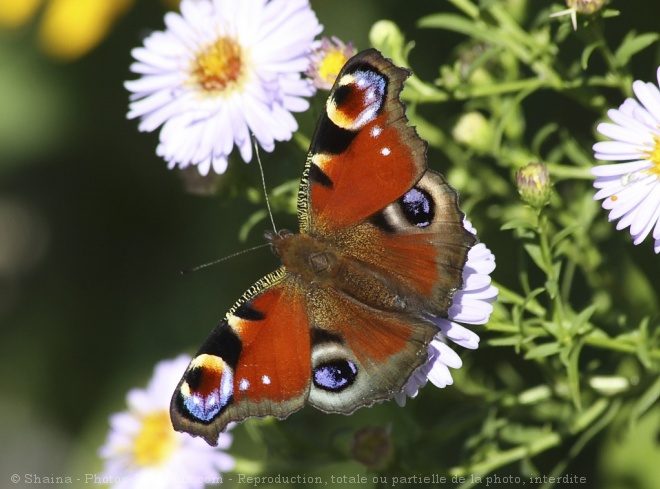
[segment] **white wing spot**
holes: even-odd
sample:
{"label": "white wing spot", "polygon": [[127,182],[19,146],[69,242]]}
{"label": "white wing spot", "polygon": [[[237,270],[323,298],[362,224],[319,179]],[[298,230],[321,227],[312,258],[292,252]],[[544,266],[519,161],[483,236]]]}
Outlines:
{"label": "white wing spot", "polygon": [[266,385],[269,385],[271,383],[271,379],[266,375],[265,374],[262,378],[262,383]]}
{"label": "white wing spot", "polygon": [[243,378],[239,383],[239,389],[240,391],[244,391],[248,389],[250,384],[250,383],[247,379]]}
{"label": "white wing spot", "polygon": [[375,138],[376,137],[378,137],[382,132],[382,128],[379,126],[374,126],[371,130],[371,136]]}
{"label": "white wing spot", "polygon": [[390,148],[386,147],[385,147],[381,149],[381,154],[384,156],[388,156],[391,152]]}

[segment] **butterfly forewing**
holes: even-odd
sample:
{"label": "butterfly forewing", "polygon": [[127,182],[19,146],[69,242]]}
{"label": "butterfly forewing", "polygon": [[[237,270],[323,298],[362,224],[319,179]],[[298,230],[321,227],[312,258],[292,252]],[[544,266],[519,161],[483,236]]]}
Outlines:
{"label": "butterfly forewing", "polygon": [[397,67],[372,48],[350,59],[339,74],[326,104],[326,110],[321,116],[312,140],[299,195],[299,218],[301,231],[328,234],[361,221],[400,197],[421,177],[426,167],[425,157],[426,144],[407,123],[403,106],[398,97],[409,74],[407,70]]}
{"label": "butterfly forewing", "polygon": [[211,333],[190,364],[172,399],[171,416],[175,429],[203,437],[210,444],[215,445],[219,434],[230,423],[254,416],[259,417],[271,415],[283,418],[302,407],[308,396],[310,385],[311,360],[309,330],[304,292],[295,279],[282,268],[260,281],[245,294]]}

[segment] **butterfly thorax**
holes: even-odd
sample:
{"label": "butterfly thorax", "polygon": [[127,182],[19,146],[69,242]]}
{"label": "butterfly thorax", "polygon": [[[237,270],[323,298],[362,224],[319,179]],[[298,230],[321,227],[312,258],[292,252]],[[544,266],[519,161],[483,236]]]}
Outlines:
{"label": "butterfly thorax", "polygon": [[289,272],[299,276],[307,281],[325,282],[335,276],[338,270],[338,265],[341,260],[341,256],[338,249],[330,244],[308,234],[296,234],[286,230],[282,230],[277,233],[267,233],[266,237],[270,242],[273,251],[281,260],[283,265]]}
{"label": "butterfly thorax", "polygon": [[267,238],[270,242],[274,252],[280,259],[284,267],[289,273],[299,277],[305,283],[321,288],[330,287],[363,304],[379,310],[404,312],[408,307],[399,288],[391,281],[391,277],[384,277],[374,268],[346,254],[335,244],[322,238],[306,233],[297,234],[284,230],[276,234],[268,233]]}

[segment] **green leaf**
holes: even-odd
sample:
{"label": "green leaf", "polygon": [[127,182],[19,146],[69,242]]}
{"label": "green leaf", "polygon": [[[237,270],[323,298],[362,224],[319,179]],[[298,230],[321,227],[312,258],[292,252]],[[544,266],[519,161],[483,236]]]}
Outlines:
{"label": "green leaf", "polygon": [[573,336],[580,334],[587,334],[591,328],[584,328],[585,325],[587,325],[589,320],[597,308],[598,307],[593,304],[582,310],[573,320],[569,332],[570,335]]}
{"label": "green leaf", "polygon": [[656,33],[649,33],[641,34],[637,36],[635,32],[631,31],[626,36],[619,47],[614,54],[615,59],[618,66],[626,66],[632,57],[637,53],[654,43],[660,39],[660,34]]}
{"label": "green leaf", "polygon": [[484,28],[483,24],[475,22],[457,14],[433,14],[428,16],[421,18],[418,23],[419,28],[430,28],[443,29],[460,33],[473,38],[489,42],[498,46],[498,38],[491,30]]}
{"label": "green leaf", "polygon": [[581,225],[574,224],[563,229],[556,234],[552,239],[550,243],[551,248],[555,248],[555,246],[571,234],[582,227]]}
{"label": "green leaf", "polygon": [[553,395],[552,389],[547,385],[538,385],[520,393],[517,400],[520,404],[527,405],[531,405],[546,401],[552,397]]}
{"label": "green leaf", "polygon": [[572,422],[570,428],[570,432],[574,434],[580,433],[595,423],[597,424],[611,404],[611,402],[605,398],[601,398],[596,401],[584,411],[583,411],[576,416]]}
{"label": "green leaf", "polygon": [[525,354],[524,359],[530,359],[543,358],[557,354],[561,350],[562,346],[556,342],[550,342],[535,347],[531,349]]}
{"label": "green leaf", "polygon": [[535,134],[531,144],[531,149],[533,153],[541,155],[541,147],[546,140],[547,139],[554,134],[558,132],[559,128],[559,124],[552,122],[545,125]]}
{"label": "green leaf", "polygon": [[581,393],[580,388],[579,361],[581,350],[583,345],[582,341],[579,341],[571,347],[569,355],[569,360],[567,368],[568,380],[570,394],[576,409],[581,410],[582,408]]}
{"label": "green leaf", "polygon": [[536,225],[530,221],[526,219],[520,218],[515,218],[517,219],[512,219],[504,223],[499,229],[503,231],[505,230],[516,229],[532,229],[532,230],[536,229]]}
{"label": "green leaf", "polygon": [[[564,137],[562,140],[562,149],[564,150],[564,154],[573,162],[578,165],[590,169],[593,165],[593,153],[586,153],[584,146],[580,145],[573,137]],[[584,178],[590,180],[594,178],[589,172],[585,174]],[[551,174],[552,176],[552,169]]]}
{"label": "green leaf", "polygon": [[510,337],[490,339],[485,342],[485,345],[498,347],[499,346],[512,346],[517,345],[521,343],[521,336],[510,336]]}
{"label": "green leaf", "polygon": [[590,44],[586,46],[582,53],[581,60],[581,66],[584,71],[588,68],[588,61],[592,53],[604,43],[602,41],[598,41]]}
{"label": "green leaf", "polygon": [[653,406],[654,406],[660,397],[660,377],[657,377],[655,381],[637,400],[634,405],[631,418],[631,423],[634,423]]}
{"label": "green leaf", "polygon": [[507,423],[499,432],[500,438],[505,442],[516,445],[521,445],[530,443],[547,433],[547,429],[534,426],[526,426],[516,423]]}
{"label": "green leaf", "polygon": [[552,335],[557,339],[560,335],[562,331],[561,329],[558,325],[551,321],[543,321],[542,323],[542,327]]}
{"label": "green leaf", "polygon": [[527,243],[523,245],[525,249],[537,266],[547,274],[550,272],[546,265],[541,248],[540,246],[532,243]]}
{"label": "green leaf", "polygon": [[645,317],[641,322],[638,328],[639,336],[637,340],[637,355],[640,361],[645,367],[650,369],[652,366],[651,349],[653,345],[649,340],[648,335],[649,318]]}
{"label": "green leaf", "polygon": [[251,215],[249,217],[241,227],[239,231],[239,239],[241,242],[245,242],[250,232],[254,227],[257,224],[268,217],[268,212],[264,209],[255,212]]}
{"label": "green leaf", "polygon": [[602,18],[612,18],[620,16],[620,12],[621,11],[609,8],[602,12]]}

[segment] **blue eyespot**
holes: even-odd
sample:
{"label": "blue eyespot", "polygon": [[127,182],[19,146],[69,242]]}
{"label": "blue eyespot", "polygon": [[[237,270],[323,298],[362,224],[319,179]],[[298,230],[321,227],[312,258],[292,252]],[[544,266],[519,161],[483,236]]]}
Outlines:
{"label": "blue eyespot", "polygon": [[216,390],[204,397],[196,394],[184,397],[183,401],[186,408],[193,417],[201,421],[208,422],[212,420],[219,413],[223,406],[218,390]]}
{"label": "blue eyespot", "polygon": [[358,129],[375,119],[383,104],[385,98],[386,86],[386,82],[382,75],[376,72],[367,70],[359,70],[353,74],[356,86],[361,92],[363,97],[362,104],[364,108],[360,114],[356,117],[353,125],[353,129]]}
{"label": "blue eyespot", "polygon": [[320,365],[313,370],[313,379],[315,386],[326,391],[339,392],[353,384],[357,376],[357,366],[352,362],[345,360],[334,360]]}
{"label": "blue eyespot", "polygon": [[209,368],[197,367],[188,371],[180,391],[184,406],[192,417],[203,422],[210,422],[230,403],[233,396],[233,372],[229,367],[219,372]]}
{"label": "blue eyespot", "polygon": [[434,213],[434,207],[431,195],[422,189],[414,187],[401,198],[401,205],[403,213],[408,221],[412,224],[418,227],[426,227],[433,221]]}

